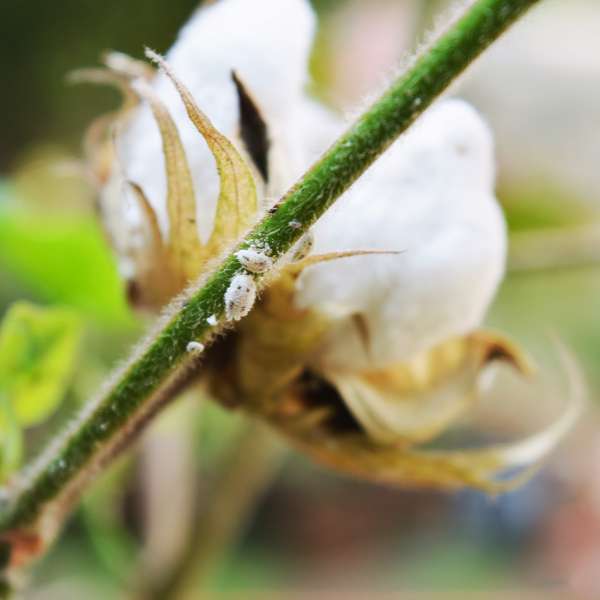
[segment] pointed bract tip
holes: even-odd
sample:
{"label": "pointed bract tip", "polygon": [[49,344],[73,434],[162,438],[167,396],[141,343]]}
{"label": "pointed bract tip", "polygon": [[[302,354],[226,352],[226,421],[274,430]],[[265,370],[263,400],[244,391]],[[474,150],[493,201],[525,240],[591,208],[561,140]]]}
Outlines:
{"label": "pointed bract tip", "polygon": [[144,47],[144,53],[147,59],[159,66],[159,67],[164,68],[165,61],[163,57],[157,52],[149,47]]}

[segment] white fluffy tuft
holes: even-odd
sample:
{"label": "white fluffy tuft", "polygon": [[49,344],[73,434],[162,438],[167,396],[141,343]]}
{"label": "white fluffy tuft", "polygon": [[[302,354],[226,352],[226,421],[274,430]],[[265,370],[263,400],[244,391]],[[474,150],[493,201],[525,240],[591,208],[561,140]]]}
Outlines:
{"label": "white fluffy tuft", "polygon": [[[222,0],[215,4],[198,10],[181,30],[177,40],[165,57],[175,73],[189,89],[200,107],[223,134],[230,138],[236,139],[239,125],[238,98],[230,76],[234,69],[256,99],[269,125],[275,142],[286,123],[291,121],[303,96],[308,71],[307,66],[315,25],[314,15],[307,0]],[[166,205],[166,184],[160,138],[149,108],[143,105],[119,140],[120,151],[127,177],[141,185],[158,214],[163,231],[167,230]],[[182,103],[168,78],[161,72],[153,83],[154,90],[172,114],[184,144],[200,200],[198,208],[198,221],[202,237],[206,239],[210,233],[219,183],[213,159],[205,143],[189,121]]]}
{"label": "white fluffy tuft", "polygon": [[[492,136],[486,124],[471,106],[461,100],[444,100],[431,107],[412,128],[382,156],[313,228],[316,253],[353,250],[403,250],[401,254],[393,256],[363,256],[325,263],[309,268],[299,279],[297,299],[300,306],[317,308],[338,321],[319,360],[323,368],[345,369],[378,368],[406,359],[452,336],[466,333],[480,324],[504,271],[506,239],[504,219],[494,195],[494,168]],[[364,316],[370,342],[365,344],[364,334],[356,326],[355,314]]]}

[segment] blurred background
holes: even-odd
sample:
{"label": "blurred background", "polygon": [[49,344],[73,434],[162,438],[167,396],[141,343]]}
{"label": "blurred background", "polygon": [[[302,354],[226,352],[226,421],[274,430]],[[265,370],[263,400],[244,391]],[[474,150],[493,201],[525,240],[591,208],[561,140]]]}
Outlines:
{"label": "blurred background", "polygon": [[[170,561],[180,533],[193,521],[197,538],[207,541],[190,548],[189,562],[198,564],[192,584],[205,590],[200,597],[230,593],[243,597],[291,597],[294,592],[316,598],[333,591],[341,597],[400,597],[449,598],[489,592],[521,598],[600,597],[600,368],[600,76],[600,4],[595,0],[544,0],[475,64],[452,91],[471,100],[490,122],[497,139],[499,195],[512,233],[509,272],[488,318],[490,325],[513,336],[543,364],[551,364],[549,332],[556,332],[573,350],[586,373],[591,401],[585,417],[540,473],[522,489],[492,500],[474,491],[449,494],[391,490],[344,479],[282,450],[272,440],[258,448],[256,432],[212,405],[189,398],[170,408],[139,445],[93,488],[54,551],[38,565],[32,599],[132,598],[142,579]],[[94,216],[93,189],[68,165],[81,154],[81,135],[93,118],[117,106],[118,94],[107,88],[68,85],[65,75],[75,68],[97,64],[100,52],[112,48],[140,57],[144,45],[166,51],[198,0],[64,0],[35,3],[3,0],[0,27],[2,93],[0,97],[0,313],[17,299],[69,309],[81,321],[83,339],[66,397],[48,421],[27,431],[27,452],[32,454],[99,384],[148,324],[128,310],[115,263]],[[447,2],[410,0],[313,0],[321,22],[311,63],[314,95],[336,110],[349,111],[385,82],[445,10]],[[557,408],[542,395],[525,397],[517,391],[506,402],[498,422],[505,432],[536,431]],[[190,499],[196,486],[208,500],[212,493],[238,498],[239,527],[228,530],[203,502],[197,508]],[[221,474],[246,472],[242,484]],[[197,513],[217,524],[209,530]]]}

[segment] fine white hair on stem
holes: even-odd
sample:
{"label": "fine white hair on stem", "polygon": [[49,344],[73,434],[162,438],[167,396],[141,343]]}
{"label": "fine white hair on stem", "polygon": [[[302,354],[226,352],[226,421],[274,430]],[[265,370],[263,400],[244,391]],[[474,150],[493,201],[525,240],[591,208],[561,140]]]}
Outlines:
{"label": "fine white hair on stem", "polygon": [[[316,253],[402,246],[407,251],[397,256],[365,256],[309,267],[299,278],[297,300],[300,306],[317,309],[334,319],[335,324],[319,359],[323,367],[344,369],[382,367],[399,360],[406,360],[449,337],[466,333],[480,324],[504,271],[506,236],[504,219],[494,195],[494,168],[492,135],[484,121],[469,104],[456,99],[441,101],[429,109],[422,117],[313,228]],[[355,324],[356,314],[363,316],[371,343],[367,353],[363,339]]]}

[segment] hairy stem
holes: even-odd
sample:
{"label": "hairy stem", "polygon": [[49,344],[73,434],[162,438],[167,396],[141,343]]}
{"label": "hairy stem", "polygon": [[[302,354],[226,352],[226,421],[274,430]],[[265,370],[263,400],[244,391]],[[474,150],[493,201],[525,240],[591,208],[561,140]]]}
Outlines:
{"label": "hairy stem", "polygon": [[[212,272],[201,278],[160,323],[156,330],[134,353],[129,362],[117,373],[103,393],[86,407],[82,414],[26,474],[0,520],[3,539],[11,548],[11,565],[24,563],[42,552],[56,533],[64,517],[94,473],[105,466],[137,434],[152,415],[173,396],[189,373],[195,359],[185,351],[190,340],[199,340],[206,344],[223,326],[209,326],[207,319],[212,315],[222,316],[224,312],[224,295],[240,264],[234,254],[230,254]],[[282,199],[278,205],[241,242],[240,247],[269,244],[274,259],[282,257],[299,238],[324,212],[472,61],[537,0],[476,0],[425,49],[412,64]]]}

